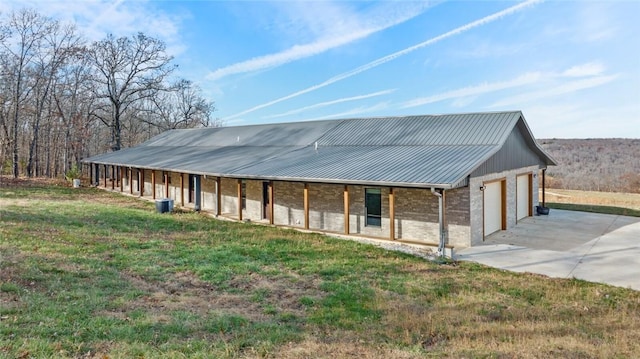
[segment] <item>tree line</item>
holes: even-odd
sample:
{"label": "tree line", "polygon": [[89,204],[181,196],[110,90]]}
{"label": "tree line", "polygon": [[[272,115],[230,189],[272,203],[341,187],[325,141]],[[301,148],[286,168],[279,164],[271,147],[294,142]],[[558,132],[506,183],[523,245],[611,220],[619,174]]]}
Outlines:
{"label": "tree line", "polygon": [[550,166],[547,170],[547,183],[550,188],[570,189],[609,192],[640,193],[640,139],[542,139],[537,142],[558,162],[558,166]]}
{"label": "tree line", "polygon": [[121,37],[110,35],[99,41],[88,42],[73,23],[64,23],[43,15],[32,9],[23,9],[0,15],[0,174],[57,177],[64,174],[81,160],[89,155],[134,146],[167,129],[216,126],[221,122],[211,116],[215,109],[213,102],[205,98],[200,88],[190,81],[178,77],[173,57],[169,55],[163,42],[142,33]]}

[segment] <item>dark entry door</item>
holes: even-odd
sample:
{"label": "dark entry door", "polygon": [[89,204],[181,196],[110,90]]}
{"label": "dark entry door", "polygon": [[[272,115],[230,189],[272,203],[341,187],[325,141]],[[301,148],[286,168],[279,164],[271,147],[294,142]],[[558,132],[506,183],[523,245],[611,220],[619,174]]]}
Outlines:
{"label": "dark entry door", "polygon": [[263,219],[270,219],[271,217],[270,208],[271,208],[269,200],[269,183],[267,182],[263,182]]}
{"label": "dark entry door", "polygon": [[193,203],[194,201],[194,176],[193,174],[189,174],[188,179],[188,203]]}

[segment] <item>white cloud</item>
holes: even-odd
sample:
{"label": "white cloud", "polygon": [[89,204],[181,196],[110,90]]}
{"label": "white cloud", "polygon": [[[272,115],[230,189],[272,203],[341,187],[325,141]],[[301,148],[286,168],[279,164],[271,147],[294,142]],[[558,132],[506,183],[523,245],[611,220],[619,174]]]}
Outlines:
{"label": "white cloud", "polygon": [[600,63],[594,62],[583,64],[574,66],[566,70],[562,73],[564,76],[571,77],[577,77],[596,76],[601,74],[605,71],[605,67]]}
{"label": "white cloud", "polygon": [[307,106],[289,111],[279,114],[263,117],[264,119],[268,119],[282,117],[300,113],[308,110],[315,109],[332,105],[347,102],[361,100],[393,93],[396,89],[391,89],[368,94],[349,97],[318,103],[313,105]]}
{"label": "white cloud", "polygon": [[615,18],[611,13],[611,5],[604,2],[581,2],[578,13],[577,30],[577,36],[579,41],[587,41],[591,42],[604,41],[613,38],[618,30]]}
{"label": "white cloud", "polygon": [[[230,75],[257,71],[275,67],[304,58],[316,55],[337,47],[365,38],[370,35],[401,23],[420,15],[427,7],[427,3],[419,3],[417,7],[415,3],[395,3],[394,11],[391,11],[386,3],[376,9],[374,13],[358,14],[347,11],[343,11],[334,4],[328,3],[303,3],[305,8],[311,8],[314,12],[304,11],[306,19],[315,32],[320,34],[320,38],[313,42],[301,45],[295,45],[281,52],[260,56],[220,68],[208,74],[206,79],[217,80]],[[316,9],[320,5],[324,9]]]}
{"label": "white cloud", "polygon": [[166,42],[168,52],[172,55],[176,55],[182,52],[185,48],[180,35],[180,27],[187,14],[168,14],[156,8],[152,1],[142,0],[132,2],[123,0],[109,1],[100,0],[96,1],[41,1],[35,0],[3,1],[3,13],[24,8],[33,8],[41,14],[65,22],[75,23],[80,33],[89,41],[96,41],[102,39],[108,34],[113,34],[117,36],[128,36],[141,32]]}
{"label": "white cloud", "polygon": [[498,20],[504,17],[515,13],[535,4],[542,0],[528,0],[493,14],[467,24],[413,46],[404,49],[370,62],[357,68],[335,76],[321,83],[293,93],[265,103],[256,106],[227,117],[227,118],[232,119],[287,100],[322,88],[369,70],[424,47],[431,45],[448,38],[468,31],[475,28]]}
{"label": "white cloud", "polygon": [[[454,100],[453,107],[463,107],[468,105],[481,95],[513,88],[530,86],[546,82],[545,89],[503,99],[490,106],[495,107],[518,104],[527,99],[539,98],[558,95],[601,85],[613,80],[618,76],[599,76],[605,71],[605,66],[596,62],[590,62],[570,67],[560,73],[529,72],[510,80],[494,82],[487,82],[425,97],[418,98],[404,102],[400,107],[405,108],[415,107],[447,100]],[[587,78],[566,83],[562,83],[567,78]]]}
{"label": "white cloud", "polygon": [[377,112],[381,111],[385,109],[389,108],[389,101],[384,101],[386,102],[381,102],[371,106],[362,106],[346,111],[320,117],[312,118],[303,121],[312,121],[329,119],[336,118],[347,118],[366,113]]}
{"label": "white cloud", "polygon": [[521,106],[525,104],[545,98],[550,98],[557,96],[603,85],[608,83],[616,79],[619,75],[611,75],[607,76],[600,76],[587,78],[554,85],[546,87],[542,90],[538,90],[509,97],[498,101],[488,107],[502,107],[516,105]]}
{"label": "white cloud", "polygon": [[488,93],[511,88],[518,87],[535,83],[541,80],[543,76],[542,74],[538,72],[528,73],[511,80],[507,81],[488,83],[484,83],[455,90],[431,96],[414,99],[406,102],[400,107],[405,108],[415,107],[445,100],[465,98],[471,96],[476,96]]}

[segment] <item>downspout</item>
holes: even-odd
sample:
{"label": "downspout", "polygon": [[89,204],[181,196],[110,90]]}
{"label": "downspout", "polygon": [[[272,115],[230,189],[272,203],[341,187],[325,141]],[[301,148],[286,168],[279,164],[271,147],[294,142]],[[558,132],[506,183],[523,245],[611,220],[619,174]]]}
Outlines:
{"label": "downspout", "polygon": [[441,192],[436,191],[432,186],[431,191],[432,194],[438,197],[438,204],[439,212],[438,210],[439,230],[439,243],[437,253],[440,257],[444,256],[445,239],[445,235],[443,217],[443,197]]}

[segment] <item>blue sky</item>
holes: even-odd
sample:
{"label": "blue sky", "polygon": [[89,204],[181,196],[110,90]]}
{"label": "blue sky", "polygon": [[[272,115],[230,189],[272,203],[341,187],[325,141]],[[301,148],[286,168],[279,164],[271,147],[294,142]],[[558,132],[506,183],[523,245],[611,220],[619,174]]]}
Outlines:
{"label": "blue sky", "polygon": [[640,1],[433,1],[427,2],[393,1],[256,1],[21,1],[1,0],[0,11],[5,12],[28,5],[51,17],[75,21],[89,40],[101,39],[106,34],[129,35],[139,31],[164,40],[179,67],[179,75],[197,83],[217,106],[215,116],[232,125],[342,118],[487,111],[522,110],[535,136],[541,138],[561,138],[640,137]]}

